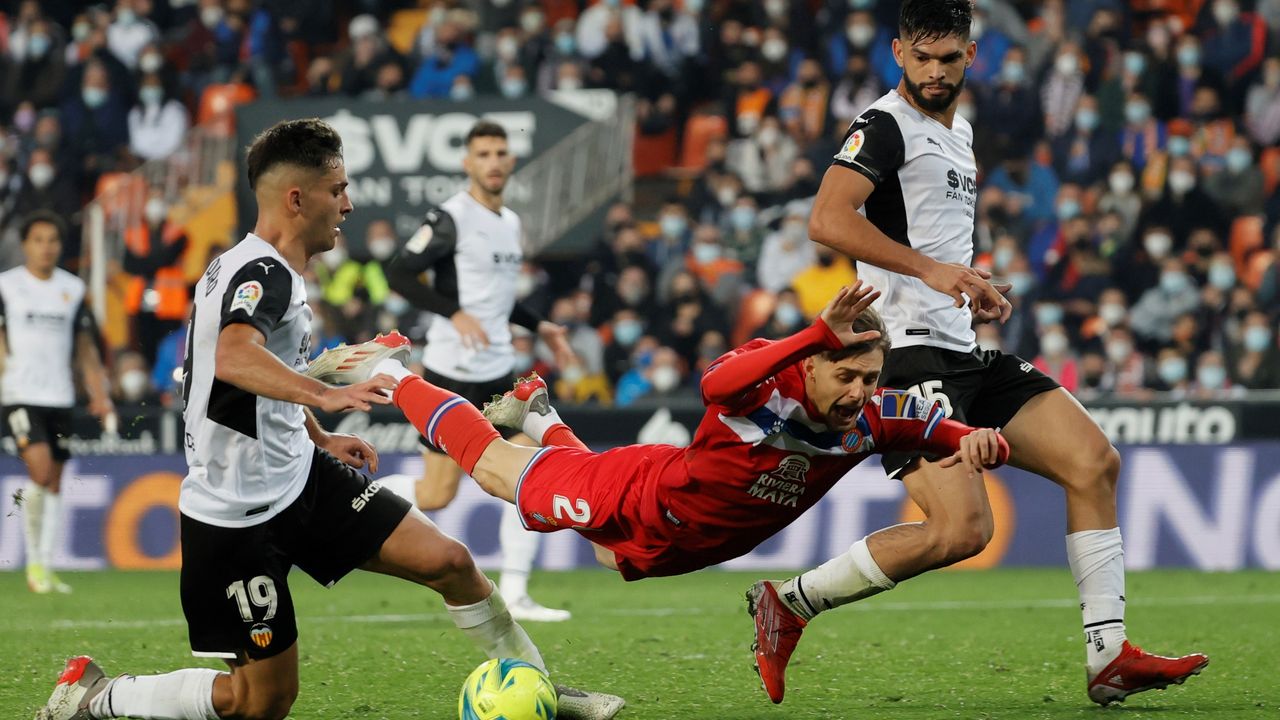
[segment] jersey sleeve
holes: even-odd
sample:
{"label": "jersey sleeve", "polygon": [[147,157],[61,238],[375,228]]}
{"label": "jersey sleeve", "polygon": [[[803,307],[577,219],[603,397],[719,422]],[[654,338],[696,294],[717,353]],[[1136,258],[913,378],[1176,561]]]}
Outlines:
{"label": "jersey sleeve", "polygon": [[840,150],[833,157],[833,163],[859,172],[875,185],[879,185],[882,180],[898,170],[904,164],[905,148],[901,131],[893,114],[877,109],[868,109],[851,124],[842,142]]}
{"label": "jersey sleeve", "polygon": [[422,274],[436,267],[439,263],[452,260],[457,248],[457,226],[450,213],[441,208],[432,208],[425,213],[423,223],[419,229],[404,245],[387,266],[387,280],[390,287],[406,299],[413,307],[435,313],[448,318],[461,309],[456,297],[450,297],[422,281]]}
{"label": "jersey sleeve", "polygon": [[916,450],[940,457],[952,456],[959,448],[960,439],[976,429],[948,418],[940,402],[931,403],[921,396],[901,390],[880,389],[864,409],[859,421],[860,429],[871,434],[875,442],[875,449],[881,452],[892,450]]}
{"label": "jersey sleeve", "polygon": [[289,271],[276,258],[262,257],[246,263],[232,278],[223,296],[220,329],[236,323],[250,324],[268,338],[287,310],[292,296],[293,285]]}
{"label": "jersey sleeve", "polygon": [[77,309],[74,321],[74,330],[75,334],[87,333],[96,343],[99,336],[96,319],[86,300],[82,299]]}
{"label": "jersey sleeve", "polygon": [[768,379],[802,359],[818,352],[843,347],[842,342],[822,320],[818,319],[809,327],[783,339],[775,341],[760,339],[753,340],[715,360],[704,373],[701,382],[703,400],[706,405],[718,405],[735,412],[750,410],[762,404],[769,391],[762,386]]}

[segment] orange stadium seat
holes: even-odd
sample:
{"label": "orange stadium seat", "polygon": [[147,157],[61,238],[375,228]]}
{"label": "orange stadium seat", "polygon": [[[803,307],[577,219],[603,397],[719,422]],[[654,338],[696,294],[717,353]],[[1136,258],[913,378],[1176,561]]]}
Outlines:
{"label": "orange stadium seat", "polygon": [[1229,252],[1235,264],[1237,273],[1244,275],[1252,252],[1264,245],[1263,232],[1263,217],[1250,215],[1236,218],[1231,225],[1228,243]]}
{"label": "orange stadium seat", "polygon": [[767,323],[774,311],[776,304],[776,296],[767,290],[755,289],[747,294],[740,303],[730,341],[735,347],[748,341],[756,331]]}
{"label": "orange stadium seat", "polygon": [[1259,159],[1259,165],[1264,181],[1264,193],[1269,196],[1275,191],[1280,183],[1280,147],[1268,147],[1261,152]]}
{"label": "orange stadium seat", "polygon": [[206,125],[220,134],[228,136],[234,133],[234,115],[232,111],[236,105],[250,102],[256,98],[256,92],[250,85],[239,83],[229,83],[225,84],[213,84],[206,87],[200,99],[197,117],[198,124]]}
{"label": "orange stadium seat", "polygon": [[637,132],[633,148],[633,160],[634,172],[637,177],[645,177],[658,174],[672,166],[676,160],[676,132],[673,127],[658,135],[647,135]]}
{"label": "orange stadium seat", "polygon": [[688,121],[684,130],[680,161],[680,168],[687,170],[701,171],[707,165],[706,154],[707,148],[713,138],[722,138],[728,135],[728,124],[724,117],[716,115],[693,115]]}

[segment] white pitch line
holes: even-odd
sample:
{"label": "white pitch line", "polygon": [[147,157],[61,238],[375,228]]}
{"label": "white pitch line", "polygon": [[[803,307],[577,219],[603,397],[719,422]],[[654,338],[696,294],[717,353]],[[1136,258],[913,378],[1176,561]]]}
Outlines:
{"label": "white pitch line", "polygon": [[[967,611],[1076,608],[1078,600],[1066,598],[1049,599],[990,601],[930,601],[874,602],[854,605],[850,608],[860,612],[941,611]],[[1245,596],[1192,596],[1176,598],[1148,598],[1129,601],[1129,605],[1139,607],[1170,607],[1211,605],[1230,606],[1280,604],[1280,595],[1249,595]],[[384,614],[305,616],[301,618],[301,624],[340,622],[363,624],[407,623],[448,620],[447,613],[420,613],[416,614]],[[49,624],[50,628],[59,630],[98,629],[140,629],[186,625],[183,618],[161,618],[150,620],[56,620]],[[683,607],[679,608],[623,608],[602,610],[595,614],[610,616],[640,617],[693,615],[707,615],[728,611],[724,608]]]}

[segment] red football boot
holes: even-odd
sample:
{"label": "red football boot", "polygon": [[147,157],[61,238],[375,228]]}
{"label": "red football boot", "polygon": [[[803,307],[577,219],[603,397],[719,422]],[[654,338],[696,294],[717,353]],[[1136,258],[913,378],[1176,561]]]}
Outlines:
{"label": "red football boot", "polygon": [[1182,684],[1188,677],[1199,674],[1209,662],[1209,658],[1199,652],[1176,658],[1171,658],[1150,654],[1126,640],[1123,644],[1120,654],[1095,676],[1088,678],[1088,694],[1091,700],[1104,706],[1114,701],[1122,701],[1129,695],[1153,689],[1163,689],[1172,684]]}
{"label": "red football boot", "polygon": [[781,704],[785,691],[785,669],[808,621],[793,613],[779,598],[774,583],[767,581],[758,581],[747,591],[748,612],[754,617],[756,632],[752,647],[756,663],[755,667],[772,702]]}

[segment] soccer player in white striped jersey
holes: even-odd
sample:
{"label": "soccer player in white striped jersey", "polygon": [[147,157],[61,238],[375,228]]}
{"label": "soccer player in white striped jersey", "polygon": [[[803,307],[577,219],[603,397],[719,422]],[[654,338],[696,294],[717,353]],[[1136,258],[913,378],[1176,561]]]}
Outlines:
{"label": "soccer player in white striped jersey", "polygon": [[[951,418],[976,426],[999,428],[1011,446],[1010,464],[1048,478],[1064,488],[1067,506],[1067,554],[1083,608],[1088,697],[1103,705],[1134,693],[1182,682],[1209,663],[1201,653],[1170,659],[1146,653],[1126,639],[1123,553],[1115,506],[1120,456],[1099,427],[1067,391],[1019,357],[977,348],[972,324],[1007,319],[1011,307],[984,272],[971,267],[977,188],[972,126],[956,113],[956,102],[978,48],[970,38],[971,0],[904,0],[892,52],[904,72],[900,85],[867,108],[851,125],[822,182],[810,219],[810,237],[857,260],[859,276],[883,291],[878,306],[893,341],[882,381],[942,403]],[[918,453],[885,453],[883,462],[889,477],[898,477],[927,520],[884,529],[856,542],[847,553],[786,582],[758,582],[751,592],[765,600],[754,605],[757,628],[757,662],[771,700],[782,701],[785,666],[807,622],[820,612],[888,590],[906,578],[977,555],[992,537],[994,520],[982,479],[949,469]]]}

